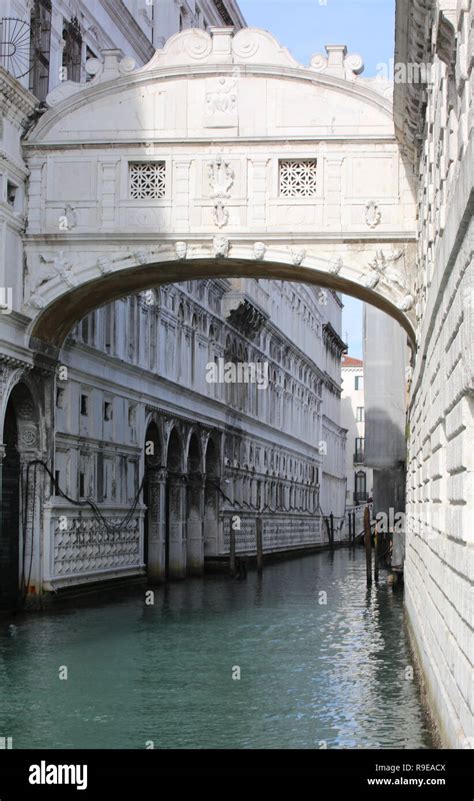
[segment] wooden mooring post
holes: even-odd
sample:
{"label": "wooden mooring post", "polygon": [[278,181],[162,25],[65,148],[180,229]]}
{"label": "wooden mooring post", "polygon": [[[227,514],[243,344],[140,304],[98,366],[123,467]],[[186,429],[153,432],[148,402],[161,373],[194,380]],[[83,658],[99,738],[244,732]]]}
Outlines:
{"label": "wooden mooring post", "polygon": [[367,587],[370,587],[372,583],[372,565],[371,550],[372,552],[371,539],[370,512],[369,506],[366,506],[364,512],[364,536],[366,555]]}
{"label": "wooden mooring post", "polygon": [[377,524],[375,524],[374,529],[374,578],[376,583],[378,582],[379,574],[379,539],[378,535]]}
{"label": "wooden mooring post", "polygon": [[229,575],[234,578],[236,574],[236,550],[235,531],[232,524],[233,520],[231,515],[230,520],[229,558]]}
{"label": "wooden mooring post", "polygon": [[330,543],[332,549],[334,546],[334,516],[332,512],[330,514]]}
{"label": "wooden mooring post", "polygon": [[263,519],[259,515],[256,519],[256,540],[257,562],[257,572],[260,576],[263,572]]}

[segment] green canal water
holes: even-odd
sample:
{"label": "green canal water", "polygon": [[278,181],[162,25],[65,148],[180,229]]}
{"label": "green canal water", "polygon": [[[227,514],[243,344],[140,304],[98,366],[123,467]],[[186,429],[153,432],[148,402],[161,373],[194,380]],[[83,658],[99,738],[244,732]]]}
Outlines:
{"label": "green canal water", "polygon": [[[379,587],[366,591],[364,553],[341,550],[268,565],[261,580],[251,571],[246,581],[233,581],[223,576],[189,580],[156,588],[154,606],[145,606],[143,591],[111,602],[46,613],[0,617],[0,736],[13,737],[13,748],[145,748],[151,740],[156,748],[322,748],[426,748],[434,746],[430,726],[422,708],[417,680],[407,678],[412,661],[403,620],[403,595],[387,585],[384,573]],[[61,665],[68,667],[68,680],[59,680]],[[240,681],[232,678],[235,666],[240,667]]]}

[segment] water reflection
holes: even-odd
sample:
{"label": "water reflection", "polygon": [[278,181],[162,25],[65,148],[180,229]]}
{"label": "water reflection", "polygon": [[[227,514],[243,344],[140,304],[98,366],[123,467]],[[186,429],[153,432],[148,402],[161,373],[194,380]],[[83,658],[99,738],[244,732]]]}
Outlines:
{"label": "water reflection", "polygon": [[[155,589],[155,606],[146,606],[142,592],[116,602],[0,621],[0,718],[2,735],[14,737],[14,747],[83,748],[142,748],[152,739],[156,747],[263,748],[375,747],[422,748],[434,745],[421,705],[416,681],[407,680],[405,670],[411,662],[403,620],[403,597],[389,588],[382,573],[379,587],[366,590],[364,553],[344,550],[279,563],[266,567],[262,578],[250,571],[247,581],[232,581],[223,576],[189,580]],[[59,680],[59,666],[68,666],[68,681]],[[240,667],[241,681],[232,680],[233,667]]]}

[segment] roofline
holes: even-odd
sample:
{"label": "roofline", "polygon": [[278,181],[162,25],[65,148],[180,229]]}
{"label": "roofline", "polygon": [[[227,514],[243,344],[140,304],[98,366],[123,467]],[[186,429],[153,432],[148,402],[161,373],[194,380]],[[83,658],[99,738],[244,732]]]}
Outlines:
{"label": "roofline", "polygon": [[[186,76],[234,74],[237,65],[241,75],[253,75],[257,77],[273,77],[318,85],[329,88],[377,107],[382,112],[392,121],[392,103],[369,87],[347,81],[336,76],[318,73],[309,68],[266,64],[207,63],[207,64],[187,64],[147,69],[147,65],[127,75],[98,83],[80,84],[80,89],[48,110],[31,132],[28,142],[34,142],[38,133],[46,133],[63,114],[69,113],[102,96],[118,93],[134,85],[146,84],[158,80],[169,80]],[[384,135],[396,142],[395,132]],[[342,138],[353,139],[350,134]]]}

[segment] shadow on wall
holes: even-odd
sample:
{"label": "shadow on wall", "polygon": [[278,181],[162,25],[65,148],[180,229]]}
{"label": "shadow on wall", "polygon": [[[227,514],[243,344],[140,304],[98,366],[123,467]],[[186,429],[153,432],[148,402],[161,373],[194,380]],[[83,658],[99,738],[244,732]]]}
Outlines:
{"label": "shadow on wall", "polygon": [[[392,508],[396,511],[405,511],[406,453],[407,445],[404,426],[393,420],[385,410],[377,407],[366,408],[365,425],[365,466],[374,470],[373,483],[374,514],[380,511],[387,512]],[[402,418],[397,409],[397,418]]]}

